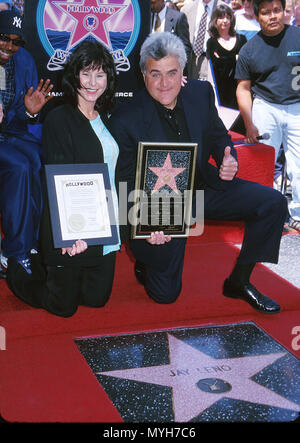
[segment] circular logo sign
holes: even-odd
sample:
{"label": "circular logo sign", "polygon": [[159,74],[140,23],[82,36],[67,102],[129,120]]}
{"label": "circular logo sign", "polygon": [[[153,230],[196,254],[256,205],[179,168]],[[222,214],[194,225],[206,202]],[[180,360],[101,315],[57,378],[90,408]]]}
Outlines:
{"label": "circular logo sign", "polygon": [[92,15],[88,15],[84,17],[84,26],[86,30],[91,32],[92,31],[96,31],[99,25],[99,21],[97,17],[98,16]]}
{"label": "circular logo sign", "polygon": [[55,70],[55,64],[57,65],[56,69],[59,69],[59,65],[63,64],[64,60],[72,51],[76,46],[86,39],[90,39],[98,41],[105,46],[113,55],[115,60],[119,58],[124,62],[134,48],[140,31],[141,17],[138,0],[62,0],[39,0],[36,13],[36,18],[37,28],[41,43],[50,57],[52,67],[47,69]]}

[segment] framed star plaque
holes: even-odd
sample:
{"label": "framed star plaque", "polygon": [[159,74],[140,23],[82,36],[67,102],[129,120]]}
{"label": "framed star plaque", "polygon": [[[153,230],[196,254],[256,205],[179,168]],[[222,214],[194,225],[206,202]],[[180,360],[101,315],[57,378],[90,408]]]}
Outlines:
{"label": "framed star plaque", "polygon": [[150,237],[152,232],[161,231],[172,237],[187,237],[189,234],[192,204],[192,194],[194,183],[197,149],[198,145],[194,143],[169,143],[139,142],[135,182],[134,205],[131,211],[130,218],[133,239],[144,239]]}

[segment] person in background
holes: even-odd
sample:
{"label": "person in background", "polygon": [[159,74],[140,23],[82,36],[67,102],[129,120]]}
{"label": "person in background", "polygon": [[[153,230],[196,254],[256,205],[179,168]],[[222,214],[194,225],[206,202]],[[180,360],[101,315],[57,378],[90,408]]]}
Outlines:
{"label": "person in background", "polygon": [[[114,61],[107,49],[96,41],[85,41],[76,48],[69,58],[63,71],[62,84],[65,103],[53,109],[47,114],[43,127],[43,150],[46,164],[64,164],[107,163],[113,198],[115,214],[118,220],[118,209],[116,189],[116,168],[119,151],[118,146],[108,130],[108,114],[112,108],[117,78]],[[22,300],[34,307],[43,308],[53,314],[64,317],[72,316],[80,305],[92,307],[102,307],[109,299],[113,283],[116,253],[120,246],[120,242],[111,245],[87,246],[87,242],[79,238],[71,247],[56,249],[53,244],[48,197],[46,197],[42,218],[40,236],[40,253],[35,255],[32,267],[32,274],[30,278],[13,258],[9,259],[7,282],[13,293]]]}
{"label": "person in background", "polygon": [[12,8],[12,1],[10,0],[0,0],[0,12],[6,10],[8,10]]}
{"label": "person in background", "polygon": [[24,14],[24,10],[25,0],[13,0],[13,4],[15,8],[16,7],[23,16]]}
{"label": "person in background", "polygon": [[151,0],[152,24],[151,32],[169,32],[174,33],[179,36],[182,40],[184,44],[188,60],[190,59],[192,52],[192,47],[189,38],[189,26],[185,14],[168,7],[164,0]]}
{"label": "person in background", "polygon": [[291,25],[293,24],[294,18],[295,9],[293,0],[286,0],[286,3],[284,11],[284,24]]}
{"label": "person in background", "polygon": [[42,153],[41,149],[40,126],[38,122],[39,113],[45,104],[53,97],[49,94],[52,88],[49,80],[38,82],[36,65],[33,58],[24,47],[24,25],[23,16],[15,9],[0,11],[0,87],[1,103],[0,164],[0,207],[3,237],[1,247],[1,264],[7,268],[7,257],[13,257],[30,275],[30,255],[32,251],[37,249],[42,203],[41,179],[40,178]]}
{"label": "person in background", "polygon": [[167,0],[166,3],[167,7],[168,7],[174,10],[179,11],[179,9],[176,5],[172,0]]}
{"label": "person in background", "polygon": [[284,24],[284,18],[285,0],[254,0],[254,10],[261,27],[261,31],[243,46],[240,52],[236,68],[236,79],[238,80],[237,97],[240,111],[245,123],[246,131],[246,142],[255,144],[259,135],[265,133],[269,134],[271,138],[262,141],[275,148],[275,159],[278,158],[280,146],[283,145],[285,155],[287,171],[291,186],[292,198],[289,204],[290,219],[289,226],[300,233],[300,110],[299,77],[300,55],[299,51],[300,31],[298,27]]}
{"label": "person in background", "polygon": [[193,50],[192,55],[188,61],[186,70],[188,78],[207,80],[208,74],[208,60],[206,56],[206,43],[209,37],[208,31],[208,27],[213,11],[221,0],[195,0],[187,3],[181,8],[181,12],[187,16],[189,26],[190,40]]}
{"label": "person in background", "polygon": [[187,4],[192,2],[196,0],[173,0],[176,5],[180,11],[181,9],[181,8]]}
{"label": "person in background", "polygon": [[17,12],[22,15],[23,15],[24,4],[23,3],[25,2],[22,2],[14,0],[0,0],[0,12],[6,10],[13,10]]}
{"label": "person in background", "polygon": [[237,33],[245,35],[247,41],[250,39],[260,31],[260,25],[255,15],[253,8],[253,4],[252,0],[243,0],[243,10],[236,12],[236,24],[235,28]]}
{"label": "person in background", "polygon": [[299,28],[300,24],[300,4],[296,6],[295,9],[295,26],[298,26]]}
{"label": "person in background", "polygon": [[234,77],[237,57],[242,46],[246,43],[245,35],[237,34],[235,30],[235,17],[231,8],[225,4],[217,6],[212,15],[209,27],[210,38],[207,42],[207,58],[211,61],[218,92],[220,105],[236,109],[238,109],[236,97],[236,89],[237,83]]}
{"label": "person in background", "polygon": [[230,6],[234,13],[237,11],[240,11],[243,7],[243,5],[242,0],[231,0],[230,2]]}

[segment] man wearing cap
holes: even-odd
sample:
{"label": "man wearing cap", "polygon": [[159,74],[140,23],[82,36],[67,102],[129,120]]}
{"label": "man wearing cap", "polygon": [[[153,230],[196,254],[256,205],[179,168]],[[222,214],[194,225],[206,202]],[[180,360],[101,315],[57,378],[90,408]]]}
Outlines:
{"label": "man wearing cap", "polygon": [[38,127],[38,113],[51,98],[49,94],[52,88],[49,80],[38,82],[36,66],[32,56],[23,48],[24,42],[24,29],[23,16],[15,9],[0,11],[0,174],[0,209],[2,224],[1,228],[4,235],[1,246],[2,264],[4,263],[3,258],[14,256],[21,265],[30,273],[30,251],[37,248],[37,242],[42,202],[40,177],[41,163],[41,151]]}

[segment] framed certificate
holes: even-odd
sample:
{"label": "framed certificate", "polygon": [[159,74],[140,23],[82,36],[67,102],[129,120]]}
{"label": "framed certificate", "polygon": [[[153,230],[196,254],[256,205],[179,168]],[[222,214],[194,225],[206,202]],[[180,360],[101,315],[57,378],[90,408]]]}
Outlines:
{"label": "framed certificate", "polygon": [[132,227],[132,239],[147,238],[155,231],[162,231],[172,237],[187,237],[189,233],[192,203],[192,194],[195,173],[197,149],[197,143],[152,143],[140,142],[138,148],[138,152],[135,185],[134,208],[131,213]]}
{"label": "framed certificate", "polygon": [[99,245],[114,244],[118,242],[118,235],[110,183],[107,164],[102,163],[100,164],[67,164],[45,165],[46,179],[54,244],[55,248],[72,246],[76,240],[81,239],[86,241],[88,245]]}

